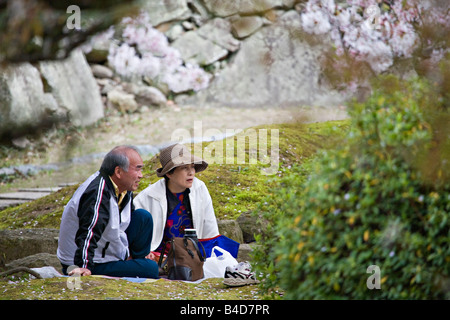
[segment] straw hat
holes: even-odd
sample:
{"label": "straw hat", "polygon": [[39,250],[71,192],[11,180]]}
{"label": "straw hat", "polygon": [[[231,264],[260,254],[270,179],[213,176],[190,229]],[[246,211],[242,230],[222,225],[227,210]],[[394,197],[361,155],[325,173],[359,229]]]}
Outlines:
{"label": "straw hat", "polygon": [[206,169],[208,165],[204,160],[191,154],[187,147],[183,145],[179,144],[175,144],[163,149],[160,153],[160,162],[162,167],[157,169],[156,172],[158,177],[162,177],[172,169],[183,165],[190,164],[194,163],[196,172],[200,172]]}

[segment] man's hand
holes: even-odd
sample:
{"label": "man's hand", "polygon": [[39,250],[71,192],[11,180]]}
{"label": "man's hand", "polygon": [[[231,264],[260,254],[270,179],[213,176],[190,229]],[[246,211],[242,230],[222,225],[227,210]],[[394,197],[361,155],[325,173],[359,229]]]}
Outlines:
{"label": "man's hand", "polygon": [[76,268],[74,269],[67,274],[70,276],[71,276],[75,274],[78,274],[82,276],[89,276],[91,275],[91,271],[89,269],[85,268]]}

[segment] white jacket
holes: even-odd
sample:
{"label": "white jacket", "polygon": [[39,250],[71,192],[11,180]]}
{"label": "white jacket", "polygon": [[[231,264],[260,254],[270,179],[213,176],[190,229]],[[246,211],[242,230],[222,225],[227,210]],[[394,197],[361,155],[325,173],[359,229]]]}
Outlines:
{"label": "white jacket", "polygon": [[[163,238],[164,230],[167,218],[167,209],[166,186],[165,179],[162,179],[149,186],[138,194],[133,200],[135,209],[145,209],[151,213],[153,220],[153,236],[151,246],[151,251],[155,251],[161,243]],[[212,203],[212,200],[205,183],[197,178],[194,178],[193,184],[190,189],[189,198],[192,212],[193,226],[197,231],[197,238],[202,239],[211,238],[219,235],[218,227]]]}

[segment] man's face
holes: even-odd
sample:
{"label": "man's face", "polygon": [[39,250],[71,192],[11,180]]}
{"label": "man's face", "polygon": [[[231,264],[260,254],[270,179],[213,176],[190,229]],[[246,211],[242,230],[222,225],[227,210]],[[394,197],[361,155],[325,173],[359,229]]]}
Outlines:
{"label": "man's face", "polygon": [[142,172],[143,164],[142,158],[140,156],[137,152],[133,150],[129,150],[127,154],[129,161],[129,167],[127,172],[118,167],[115,173],[118,181],[117,186],[119,187],[119,191],[122,192],[125,190],[128,191],[134,191],[138,188],[140,180],[143,176]]}

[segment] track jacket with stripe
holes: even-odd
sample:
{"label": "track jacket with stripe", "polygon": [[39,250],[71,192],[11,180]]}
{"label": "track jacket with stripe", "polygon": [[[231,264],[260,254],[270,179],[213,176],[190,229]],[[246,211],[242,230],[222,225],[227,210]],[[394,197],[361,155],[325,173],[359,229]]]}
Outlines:
{"label": "track jacket with stripe", "polygon": [[76,191],[64,209],[61,222],[57,255],[62,264],[68,266],[75,265],[92,270],[95,263],[104,263],[112,261],[125,260],[129,254],[127,236],[125,232],[130,222],[132,209],[134,211],[132,191],[128,192],[122,201],[122,210],[119,209],[114,188],[108,175],[99,171],[88,178]]}

